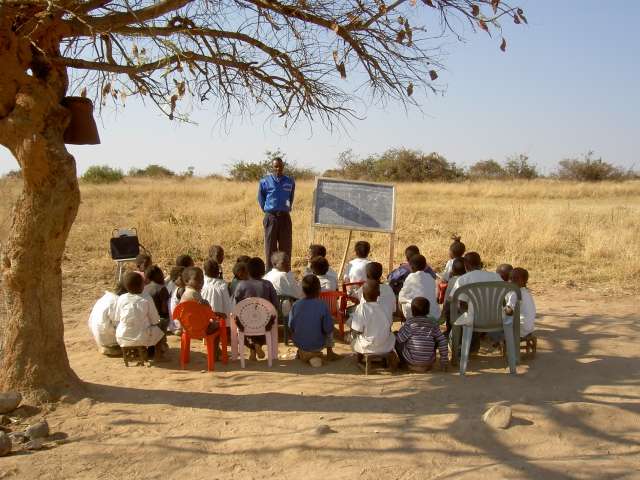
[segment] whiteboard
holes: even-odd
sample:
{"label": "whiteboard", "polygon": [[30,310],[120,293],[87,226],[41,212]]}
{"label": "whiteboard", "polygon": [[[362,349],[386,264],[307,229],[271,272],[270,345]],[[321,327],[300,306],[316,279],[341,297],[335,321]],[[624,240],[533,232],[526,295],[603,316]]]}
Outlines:
{"label": "whiteboard", "polygon": [[314,197],[313,226],[339,228],[354,230],[377,231],[393,233],[395,229],[395,187],[389,184],[344,180],[332,178],[318,177],[316,181]]}

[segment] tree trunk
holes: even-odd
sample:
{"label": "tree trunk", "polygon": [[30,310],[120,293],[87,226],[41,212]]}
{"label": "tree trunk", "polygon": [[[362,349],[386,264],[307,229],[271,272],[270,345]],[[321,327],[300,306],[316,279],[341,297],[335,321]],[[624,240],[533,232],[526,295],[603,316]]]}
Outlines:
{"label": "tree trunk", "polygon": [[8,313],[0,331],[0,390],[18,390],[30,397],[45,401],[56,397],[79,381],[70,367],[65,348],[61,301],[61,262],[70,228],[76,216],[80,198],[74,158],[65,149],[63,134],[69,119],[69,112],[59,104],[68,86],[66,70],[52,67],[43,52],[57,53],[57,44],[43,42],[38,50],[14,37],[5,29],[0,28],[0,63],[3,67],[0,83],[0,142],[11,150],[21,167],[23,179],[23,189],[14,209],[10,232],[2,252],[2,287]]}

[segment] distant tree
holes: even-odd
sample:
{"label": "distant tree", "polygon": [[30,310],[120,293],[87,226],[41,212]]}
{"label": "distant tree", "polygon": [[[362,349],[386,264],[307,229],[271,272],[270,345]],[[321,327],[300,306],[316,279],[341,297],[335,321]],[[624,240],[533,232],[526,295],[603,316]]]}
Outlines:
{"label": "distant tree", "polygon": [[104,166],[90,166],[87,170],[81,177],[83,181],[96,184],[111,183],[117,182],[123,179],[124,177],[122,170],[103,165]]}
{"label": "distant tree", "polygon": [[22,179],[22,171],[20,170],[11,170],[4,175],[4,178],[9,179]]}
{"label": "distant tree", "polygon": [[478,161],[468,169],[468,176],[472,178],[491,179],[500,179],[506,177],[507,173],[501,164],[492,159]]}
{"label": "distant tree", "polygon": [[529,162],[529,157],[524,154],[519,154],[507,158],[504,168],[507,177],[518,179],[524,179],[529,180],[537,178],[539,176],[535,165]]}
{"label": "distant tree", "polygon": [[272,160],[275,158],[281,158],[285,163],[285,174],[293,177],[298,180],[312,179],[317,174],[313,169],[304,167],[298,167],[295,162],[288,161],[286,154],[278,148],[275,150],[266,150],[264,159],[257,162],[253,162],[237,161],[231,165],[228,171],[231,179],[238,181],[257,181],[270,172],[272,167]]}
{"label": "distant tree", "polygon": [[560,179],[577,181],[592,182],[607,180],[619,180],[635,178],[637,175],[631,171],[627,171],[604,161],[601,157],[595,158],[593,151],[589,151],[580,159],[576,158],[560,160],[557,175]]}
{"label": "distant tree", "polygon": [[171,177],[175,176],[175,172],[161,165],[152,164],[142,169],[135,168],[131,168],[128,173],[128,176],[133,177],[140,177],[163,178]]}

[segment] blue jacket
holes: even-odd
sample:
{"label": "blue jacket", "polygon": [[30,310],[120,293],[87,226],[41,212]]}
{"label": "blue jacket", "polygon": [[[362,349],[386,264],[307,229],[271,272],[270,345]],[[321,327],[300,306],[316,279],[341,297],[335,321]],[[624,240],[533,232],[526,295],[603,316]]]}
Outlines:
{"label": "blue jacket", "polygon": [[282,212],[290,212],[293,204],[295,188],[295,181],[289,177],[284,175],[277,179],[276,175],[271,174],[262,178],[259,183],[258,200],[259,204],[263,211],[267,213]]}

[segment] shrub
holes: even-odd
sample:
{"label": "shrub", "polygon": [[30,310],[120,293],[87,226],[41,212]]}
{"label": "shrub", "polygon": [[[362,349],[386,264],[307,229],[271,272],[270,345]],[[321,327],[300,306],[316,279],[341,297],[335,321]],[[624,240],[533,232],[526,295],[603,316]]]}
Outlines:
{"label": "shrub", "polygon": [[274,158],[278,157],[283,159],[285,163],[285,174],[299,180],[311,179],[316,176],[316,172],[312,168],[298,167],[295,162],[286,161],[286,154],[282,153],[279,148],[274,151],[266,150],[264,160],[257,162],[252,162],[238,161],[232,164],[229,170],[229,175],[232,180],[241,181],[256,181],[260,179],[271,171],[271,163]]}
{"label": "shrub", "polygon": [[468,172],[468,176],[475,179],[500,179],[507,176],[505,169],[497,162],[493,159],[477,161],[476,163],[469,168]]}
{"label": "shrub", "polygon": [[4,175],[3,178],[7,179],[16,180],[22,179],[22,171],[20,170],[11,170]]}
{"label": "shrub", "polygon": [[131,168],[128,173],[128,176],[135,177],[142,177],[163,178],[176,176],[174,172],[163,166],[154,164],[152,164],[143,169]]}
{"label": "shrub", "polygon": [[529,180],[537,178],[539,176],[535,165],[529,163],[529,157],[523,154],[519,154],[507,158],[504,168],[506,176],[515,179],[524,179]]}
{"label": "shrub", "polygon": [[90,166],[81,178],[85,182],[97,184],[112,183],[120,181],[124,178],[123,172],[119,169],[115,169],[105,165],[100,166]]}
{"label": "shrub", "polygon": [[590,151],[583,155],[583,159],[565,159],[559,162],[557,175],[560,179],[577,181],[594,182],[606,180],[620,180],[632,178],[636,176],[633,172],[627,171],[603,161],[602,158],[594,158],[594,152]]}

